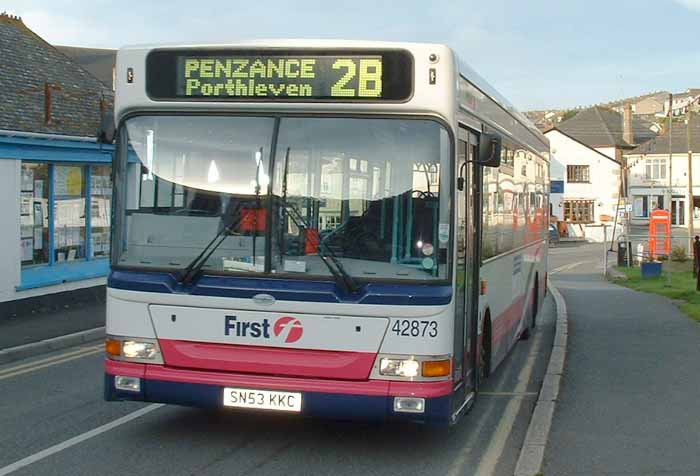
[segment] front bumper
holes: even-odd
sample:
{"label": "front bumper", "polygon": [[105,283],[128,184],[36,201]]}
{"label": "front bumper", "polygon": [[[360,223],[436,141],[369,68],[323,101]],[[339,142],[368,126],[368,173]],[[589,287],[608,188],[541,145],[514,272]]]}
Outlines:
{"label": "front bumper", "polygon": [[[120,362],[107,359],[105,378],[105,401],[127,400],[173,404],[205,408],[223,408],[223,387],[293,391],[302,393],[301,416],[346,420],[400,420],[439,425],[446,425],[450,422],[452,382],[399,382],[380,380],[372,380],[355,382],[334,380],[264,376],[168,368],[161,365],[155,365]],[[425,398],[425,413],[394,412],[394,400],[396,396]],[[139,392],[122,391],[114,387],[115,375],[141,378],[141,387]]]}

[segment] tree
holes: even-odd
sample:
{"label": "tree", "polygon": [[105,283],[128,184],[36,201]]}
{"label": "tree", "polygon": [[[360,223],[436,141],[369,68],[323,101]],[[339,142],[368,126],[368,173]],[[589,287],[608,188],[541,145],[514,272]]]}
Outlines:
{"label": "tree", "polygon": [[564,112],[564,113],[561,117],[560,122],[563,122],[574,117],[574,116],[580,111],[575,109],[571,109]]}

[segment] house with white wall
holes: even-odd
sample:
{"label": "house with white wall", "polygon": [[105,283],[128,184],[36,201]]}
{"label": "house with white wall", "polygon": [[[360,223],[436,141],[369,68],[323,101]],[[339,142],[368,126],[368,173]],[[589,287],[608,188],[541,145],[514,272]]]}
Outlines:
{"label": "house with white wall", "polygon": [[625,115],[603,107],[596,106],[580,112],[572,118],[545,132],[551,144],[551,163],[550,167],[551,185],[550,199],[552,216],[558,218],[558,226],[563,235],[573,238],[580,238],[592,241],[602,241],[604,237],[603,227],[607,225],[610,239],[614,226],[616,236],[622,228],[618,210],[624,210],[623,163],[623,151],[634,148],[635,144],[644,142],[654,136],[647,122],[633,117],[629,108]]}
{"label": "house with white wall", "polygon": [[658,206],[671,211],[672,225],[679,227],[687,227],[690,219],[692,206],[693,224],[697,230],[700,226],[700,164],[694,164],[692,172],[692,198],[688,188],[688,155],[700,150],[700,118],[692,114],[690,124],[690,135],[688,135],[688,127],[683,121],[674,121],[671,131],[670,145],[668,127],[665,132],[654,139],[643,144],[625,154],[625,159],[629,168],[629,193],[632,204],[632,225],[648,225],[650,212]]}

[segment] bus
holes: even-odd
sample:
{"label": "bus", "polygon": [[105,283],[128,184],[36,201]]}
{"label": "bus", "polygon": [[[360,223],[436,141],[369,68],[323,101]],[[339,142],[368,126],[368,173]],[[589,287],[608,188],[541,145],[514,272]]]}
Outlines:
{"label": "bus", "polygon": [[549,170],[549,141],[446,45],[411,43],[287,40],[214,45],[139,46],[119,49],[116,65],[111,263],[107,286],[106,319],[105,400],[140,401],[245,411],[275,412],[336,419],[401,420],[451,426],[472,406],[481,384],[519,340],[533,331],[546,288]]}

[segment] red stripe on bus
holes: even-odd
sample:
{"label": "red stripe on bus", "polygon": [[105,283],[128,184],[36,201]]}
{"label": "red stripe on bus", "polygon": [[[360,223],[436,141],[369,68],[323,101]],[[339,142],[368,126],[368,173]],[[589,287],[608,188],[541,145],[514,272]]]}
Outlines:
{"label": "red stripe on bus", "polygon": [[498,344],[502,338],[510,332],[517,324],[523,316],[525,300],[525,296],[520,296],[502,313],[492,320],[492,334],[494,344]]}
{"label": "red stripe on bus", "polygon": [[145,378],[146,364],[127,362],[117,361],[109,359],[105,359],[105,369],[108,374],[113,375],[117,375],[130,377]]}
{"label": "red stripe on bus", "polygon": [[252,346],[160,339],[159,342],[165,363],[169,367],[174,367],[229,372],[300,377],[329,378],[344,380],[364,380],[368,378],[376,357],[375,353],[331,351]]}

